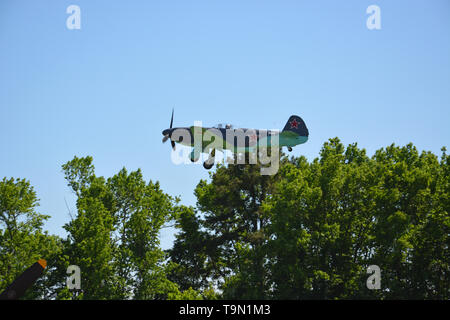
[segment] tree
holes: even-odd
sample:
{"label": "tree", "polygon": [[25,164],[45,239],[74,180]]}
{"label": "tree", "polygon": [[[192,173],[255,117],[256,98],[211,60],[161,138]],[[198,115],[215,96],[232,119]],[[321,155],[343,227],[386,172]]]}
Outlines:
{"label": "tree", "polygon": [[267,236],[272,239],[268,245],[268,252],[272,273],[273,297],[285,299],[311,299],[356,298],[358,290],[365,283],[361,280],[365,275],[365,257],[370,249],[370,232],[373,202],[367,195],[372,190],[370,185],[373,180],[370,170],[370,164],[364,150],[357,149],[356,144],[348,146],[347,151],[338,139],[332,139],[323,146],[319,157],[309,164],[304,157],[293,159],[280,170],[280,179],[272,196],[264,205],[264,210],[270,215],[272,223],[267,230]]}
{"label": "tree", "polygon": [[[304,157],[281,158],[280,170],[273,176],[260,176],[258,165],[240,165],[218,166],[209,182],[201,180],[195,191],[197,198],[197,214],[192,208],[180,215],[177,225],[181,230],[170,254],[178,269],[172,277],[186,289],[190,287],[202,290],[212,281],[222,290],[221,298],[251,299],[255,298],[292,299],[448,299],[450,295],[449,274],[449,219],[450,158],[444,150],[441,159],[429,152],[419,153],[412,144],[402,147],[393,145],[379,150],[371,157],[355,143],[345,147],[337,137],[323,144],[319,157],[310,162]],[[371,265],[378,265],[381,270],[381,290],[370,290],[366,287],[367,269]]]}
{"label": "tree", "polygon": [[266,297],[267,275],[265,265],[263,246],[267,240],[263,231],[269,221],[260,209],[263,202],[271,189],[275,177],[260,174],[260,165],[231,165],[227,167],[219,165],[215,173],[211,175],[211,183],[201,179],[194,192],[197,197],[197,208],[201,213],[200,217],[190,210],[181,215],[177,225],[182,231],[178,234],[173,248],[170,252],[171,260],[177,263],[179,268],[178,284],[183,275],[189,275],[181,280],[183,289],[191,287],[200,290],[206,290],[211,282],[223,290],[223,297],[230,298],[244,298],[253,299]]}
{"label": "tree", "polygon": [[[166,298],[169,293],[178,292],[178,287],[166,278],[165,254],[159,246],[159,233],[164,224],[172,220],[177,211],[177,200],[162,192],[157,182],[145,182],[140,170],[129,173],[124,168],[111,178],[96,177],[91,157],[75,158],[62,166],[69,185],[77,196],[77,217],[65,226],[69,234],[64,253],[66,267],[70,264],[79,265],[82,275],[82,294],[77,298],[90,299],[147,299]],[[63,289],[61,296],[65,294]]]}
{"label": "tree", "polygon": [[201,291],[209,286],[209,278],[208,280],[209,271],[207,266],[206,243],[206,233],[201,230],[200,220],[196,215],[193,207],[181,207],[175,226],[180,230],[175,236],[176,238],[172,248],[167,251],[173,266],[169,274],[169,279],[178,284],[181,290],[187,290],[192,289]]}
{"label": "tree", "polygon": [[[435,155],[429,152],[419,153],[412,144],[402,147],[391,146],[378,150],[372,158],[367,157],[364,149],[360,150],[354,143],[346,148],[335,138],[324,144],[319,158],[310,163],[301,158],[283,167],[274,193],[265,204],[265,210],[270,214],[272,223],[266,236],[273,239],[268,245],[269,260],[272,264],[274,298],[319,298],[324,299],[347,298],[446,299],[449,295],[448,272],[449,216],[448,197],[448,157],[444,154],[440,163]],[[369,291],[365,285],[367,265],[378,264],[382,273],[382,290]]]}

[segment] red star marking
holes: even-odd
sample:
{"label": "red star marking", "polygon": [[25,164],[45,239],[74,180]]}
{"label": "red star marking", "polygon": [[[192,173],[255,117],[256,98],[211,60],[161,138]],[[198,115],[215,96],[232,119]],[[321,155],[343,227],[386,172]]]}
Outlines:
{"label": "red star marking", "polygon": [[298,124],[299,124],[296,120],[295,118],[294,120],[293,120],[290,122],[291,128],[295,128],[294,127],[298,129]]}
{"label": "red star marking", "polygon": [[257,137],[256,134],[254,134],[249,137],[250,142],[256,141]]}

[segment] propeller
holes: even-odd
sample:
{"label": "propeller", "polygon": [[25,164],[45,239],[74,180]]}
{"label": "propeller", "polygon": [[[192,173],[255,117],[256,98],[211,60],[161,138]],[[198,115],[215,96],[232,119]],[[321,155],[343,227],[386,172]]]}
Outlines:
{"label": "propeller", "polygon": [[[170,140],[171,134],[172,133],[169,133],[165,135],[164,136],[162,140],[163,143],[165,143],[169,138]],[[172,114],[170,124],[170,129],[172,129],[173,123],[174,109],[172,109]],[[171,145],[173,150],[175,150],[176,146],[175,148],[175,143],[172,139],[171,141]]]}

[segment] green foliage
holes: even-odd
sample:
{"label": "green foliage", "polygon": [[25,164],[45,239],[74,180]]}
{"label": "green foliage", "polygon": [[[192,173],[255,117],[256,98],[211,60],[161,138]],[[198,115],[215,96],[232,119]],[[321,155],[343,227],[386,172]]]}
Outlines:
{"label": "green foliage", "polygon": [[[419,153],[412,144],[402,147],[393,145],[377,150],[371,158],[355,143],[345,147],[337,137],[324,143],[318,158],[310,162],[304,157],[288,158],[281,153],[279,172],[274,176],[261,175],[259,165],[219,165],[208,181],[202,179],[194,190],[198,202],[195,208],[180,205],[179,200],[163,192],[158,183],[144,181],[141,170],[129,172],[124,168],[110,178],[96,176],[91,157],[73,159],[62,166],[67,183],[77,197],[77,214],[64,227],[68,238],[61,239],[42,230],[44,221],[49,217],[35,212],[38,202],[35,192],[28,181],[3,178],[0,186],[0,291],[39,258],[47,259],[48,266],[44,274],[27,293],[26,299],[281,299],[450,299],[449,235],[450,231],[450,158],[444,147],[440,158],[429,152]],[[178,231],[173,247],[165,253],[160,247],[159,236],[162,229],[174,221]],[[78,265],[81,270],[81,291],[70,291],[66,286],[66,270],[69,265]],[[369,290],[366,286],[368,265],[378,265],[381,270],[381,290]]]}
{"label": "green foliage", "polygon": [[177,235],[172,249],[168,250],[173,266],[169,274],[169,279],[177,283],[182,291],[192,289],[199,290],[208,286],[208,280],[201,276],[207,272],[205,248],[205,233],[200,230],[201,227],[193,209],[189,207],[181,206],[177,217],[177,221],[175,225],[180,231]]}
{"label": "green foliage", "polygon": [[191,288],[190,288],[182,292],[180,292],[178,291],[173,293],[169,293],[168,298],[170,300],[203,300],[203,297],[196,291]]}
{"label": "green foliage", "polygon": [[250,299],[265,298],[268,284],[264,258],[264,245],[266,238],[263,231],[269,221],[260,209],[262,203],[271,190],[274,177],[261,175],[259,165],[230,165],[229,167],[219,166],[210,184],[202,179],[195,190],[198,201],[197,208],[203,214],[197,217],[192,210],[180,215],[178,222],[178,226],[181,230],[170,253],[172,261],[178,263],[178,274],[171,276],[185,288],[191,287],[201,291],[206,290],[212,284],[225,290],[224,297],[229,298],[245,298]]}
{"label": "green foliage", "polygon": [[[162,192],[158,183],[145,182],[140,170],[128,173],[125,167],[111,178],[96,177],[92,163],[92,158],[76,158],[62,166],[69,185],[78,196],[76,218],[65,226],[69,236],[65,244],[63,269],[71,263],[80,266],[82,276],[82,299],[155,299],[166,298],[169,293],[178,291],[178,286],[167,279],[166,273],[165,254],[159,247],[159,233],[162,227],[173,218],[177,211],[177,200]],[[61,297],[66,296],[66,291],[62,289]],[[74,297],[81,298],[77,293]]]}
{"label": "green foliage", "polygon": [[[242,165],[219,167],[208,182],[202,180],[195,189],[200,214],[180,221],[179,226],[182,230],[171,254],[185,274],[194,274],[183,286],[201,288],[211,279],[221,288],[222,298],[261,299],[448,299],[450,295],[449,267],[449,159],[444,150],[441,160],[429,152],[419,153],[412,143],[404,147],[391,146],[378,150],[371,159],[353,143],[346,147],[335,137],[324,144],[319,157],[310,163],[303,157],[287,159],[282,158],[279,172],[274,176],[260,176],[258,166]],[[373,263],[381,267],[382,290],[370,290],[366,288],[367,267]]]}

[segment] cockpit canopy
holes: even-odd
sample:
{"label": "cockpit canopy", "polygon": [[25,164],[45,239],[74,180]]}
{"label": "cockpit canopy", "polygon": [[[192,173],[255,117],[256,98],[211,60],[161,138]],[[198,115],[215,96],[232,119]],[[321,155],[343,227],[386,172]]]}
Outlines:
{"label": "cockpit canopy", "polygon": [[233,125],[231,124],[227,124],[219,123],[217,126],[217,128],[220,128],[218,129],[222,128],[229,129],[233,128]]}

